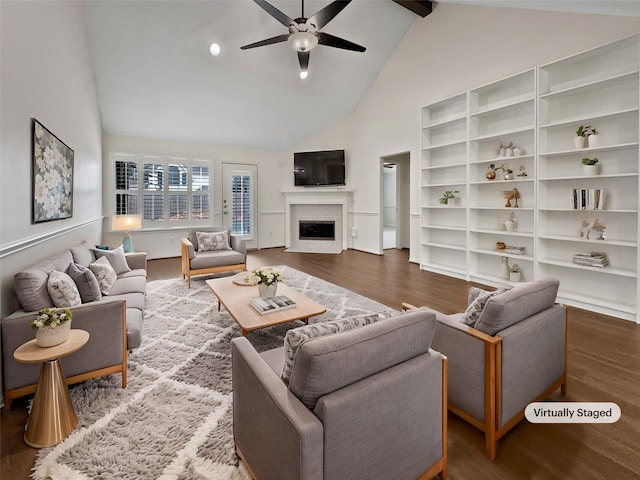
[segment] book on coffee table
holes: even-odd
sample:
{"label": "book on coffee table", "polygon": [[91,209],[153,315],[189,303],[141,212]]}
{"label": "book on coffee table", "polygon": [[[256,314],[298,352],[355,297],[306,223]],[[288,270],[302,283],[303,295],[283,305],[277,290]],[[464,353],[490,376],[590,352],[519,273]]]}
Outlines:
{"label": "book on coffee table", "polygon": [[296,303],[288,297],[283,295],[267,298],[254,298],[249,302],[250,306],[262,315],[273,313],[284,310],[294,308],[296,307]]}

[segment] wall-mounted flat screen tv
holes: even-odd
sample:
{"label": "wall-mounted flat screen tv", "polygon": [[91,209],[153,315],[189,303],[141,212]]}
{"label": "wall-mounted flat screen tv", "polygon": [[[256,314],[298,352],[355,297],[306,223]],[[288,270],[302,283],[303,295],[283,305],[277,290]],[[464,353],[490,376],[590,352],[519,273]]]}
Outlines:
{"label": "wall-mounted flat screen tv", "polygon": [[345,150],[332,150],[328,151],[298,152],[294,154],[294,170],[295,186],[330,186],[345,185]]}

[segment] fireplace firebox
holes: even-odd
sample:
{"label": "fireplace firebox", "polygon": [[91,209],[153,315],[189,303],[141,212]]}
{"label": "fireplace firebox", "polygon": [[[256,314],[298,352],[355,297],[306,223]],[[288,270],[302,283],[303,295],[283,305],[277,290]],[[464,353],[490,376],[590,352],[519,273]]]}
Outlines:
{"label": "fireplace firebox", "polygon": [[299,221],[299,240],[318,240],[335,241],[335,221]]}

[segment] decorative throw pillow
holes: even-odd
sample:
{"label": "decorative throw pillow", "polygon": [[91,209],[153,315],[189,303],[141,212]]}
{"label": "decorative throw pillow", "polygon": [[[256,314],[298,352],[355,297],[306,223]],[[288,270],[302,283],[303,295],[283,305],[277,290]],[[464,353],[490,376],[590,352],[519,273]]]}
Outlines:
{"label": "decorative throw pillow", "polygon": [[329,322],[323,322],[307,325],[289,330],[286,334],[284,339],[285,355],[285,361],[281,377],[287,384],[291,376],[295,354],[302,344],[312,339],[345,331],[364,326],[373,323],[388,317],[384,314],[370,314],[372,315],[355,316]]}
{"label": "decorative throw pillow", "polygon": [[460,322],[474,327],[478,320],[486,304],[491,297],[507,291],[509,288],[500,288],[494,291],[487,291],[474,287],[473,286],[469,293],[469,300],[470,302],[468,307],[462,316]]}
{"label": "decorative throw pillow", "polygon": [[76,306],[81,304],[81,298],[78,290],[72,278],[68,275],[62,272],[54,270],[49,275],[47,285],[48,293],[56,307],[65,308]]}
{"label": "decorative throw pillow", "polygon": [[115,249],[106,251],[99,249],[93,249],[96,259],[106,257],[117,274],[125,273],[131,271],[126,259],[123,247],[120,246]]}
{"label": "decorative throw pillow", "polygon": [[89,265],[89,269],[93,272],[98,282],[102,295],[107,295],[111,289],[117,278],[116,272],[109,261],[106,257],[101,257]]}
{"label": "decorative throw pillow", "polygon": [[100,300],[102,296],[99,283],[93,272],[87,267],[72,262],[69,267],[68,273],[75,283],[78,289],[82,303],[86,303]]}
{"label": "decorative throw pillow", "polygon": [[202,252],[209,251],[230,250],[228,232],[226,231],[222,231],[220,232],[196,232],[198,244],[198,251]]}

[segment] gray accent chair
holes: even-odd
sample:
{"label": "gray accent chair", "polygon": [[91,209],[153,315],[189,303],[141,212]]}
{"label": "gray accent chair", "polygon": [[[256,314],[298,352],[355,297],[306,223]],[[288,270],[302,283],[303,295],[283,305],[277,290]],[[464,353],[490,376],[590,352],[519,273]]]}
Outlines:
{"label": "gray accent chair", "polygon": [[231,250],[211,251],[199,251],[196,231],[201,232],[214,232],[225,231],[220,227],[210,227],[190,230],[187,237],[181,239],[181,258],[183,278],[186,278],[189,289],[192,275],[193,276],[240,270],[242,271],[246,270],[246,246],[243,240],[229,232],[229,238]]}
{"label": "gray accent chair", "polygon": [[422,311],[403,314],[355,329],[309,340],[300,345],[295,356],[289,385],[280,378],[285,358],[284,347],[258,353],[245,337],[232,339],[233,428],[236,450],[254,479],[273,480],[426,479],[439,474],[445,479],[447,472],[447,358],[430,348],[436,324],[435,315]]}
{"label": "gray accent chair", "polygon": [[[448,394],[449,410],[485,433],[486,455],[493,460],[497,456],[497,441],[523,419],[525,407],[531,402],[544,400],[560,387],[562,396],[566,394],[567,376],[567,327],[565,306],[555,304],[559,282],[552,278],[520,285],[489,298],[474,327],[460,322],[462,313],[447,315],[423,306],[419,310],[435,313],[438,324],[431,346],[448,357]],[[417,308],[403,303],[404,310]]]}

